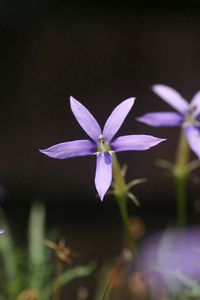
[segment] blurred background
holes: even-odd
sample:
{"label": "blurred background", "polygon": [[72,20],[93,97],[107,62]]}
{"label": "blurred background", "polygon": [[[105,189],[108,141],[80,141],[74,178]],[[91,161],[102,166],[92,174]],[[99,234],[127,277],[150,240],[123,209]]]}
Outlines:
{"label": "blurred background", "polygon": [[[151,91],[151,84],[162,83],[174,87],[189,101],[200,88],[200,1],[141,1],[109,1],[105,3],[98,1],[94,3],[87,2],[31,0],[23,1],[0,0],[0,129],[0,180],[2,187],[2,205],[8,215],[11,225],[22,240],[26,233],[27,215],[30,203],[36,199],[42,199],[47,205],[47,227],[58,227],[61,233],[66,236],[75,249],[82,249],[85,259],[93,257],[99,259],[109,258],[118,252],[120,245],[121,225],[116,203],[112,196],[107,196],[102,204],[97,196],[94,185],[95,161],[93,157],[78,158],[66,160],[55,160],[42,155],[38,150],[62,142],[87,137],[76,121],[69,107],[69,96],[72,95],[91,111],[102,126],[114,107],[122,101],[131,96],[136,97],[136,102],[118,134],[151,134],[168,140],[149,151],[120,153],[118,157],[122,165],[128,163],[127,180],[144,177],[148,178],[148,182],[136,187],[134,192],[142,205],[139,209],[130,204],[130,213],[144,218],[150,231],[157,224],[162,227],[173,219],[174,211],[174,189],[172,180],[165,171],[157,167],[155,163],[156,157],[174,161],[179,133],[179,129],[164,128],[160,129],[152,128],[137,122],[135,118],[149,111],[163,111],[172,109]],[[191,211],[191,220],[198,220],[199,181],[197,172],[189,183],[188,194],[191,201],[188,205]],[[194,203],[197,210],[194,215]],[[95,237],[96,245],[92,244]]]}

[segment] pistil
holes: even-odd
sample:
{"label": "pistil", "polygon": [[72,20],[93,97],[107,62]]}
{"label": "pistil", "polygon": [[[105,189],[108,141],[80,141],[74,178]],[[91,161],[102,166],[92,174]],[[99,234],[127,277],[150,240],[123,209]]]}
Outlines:
{"label": "pistil", "polygon": [[109,152],[111,155],[113,152],[109,145],[106,141],[103,135],[100,135],[98,139],[98,146],[96,154],[98,155],[100,153]]}

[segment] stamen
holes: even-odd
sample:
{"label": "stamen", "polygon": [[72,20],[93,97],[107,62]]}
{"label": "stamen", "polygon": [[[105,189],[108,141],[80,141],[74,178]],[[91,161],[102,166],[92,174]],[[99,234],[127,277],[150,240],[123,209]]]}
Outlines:
{"label": "stamen", "polygon": [[100,135],[98,139],[100,142],[103,138],[104,140],[104,136],[102,135]]}
{"label": "stamen", "polygon": [[96,154],[97,152],[97,156],[99,153],[109,152],[112,156],[113,151],[111,149],[109,145],[106,141],[103,135],[100,135],[98,138],[98,148]]}
{"label": "stamen", "polygon": [[193,125],[199,127],[200,127],[200,122],[198,120],[196,115],[195,114],[196,109],[197,111],[197,106],[195,105],[190,105],[190,106],[187,113],[185,117],[185,122],[184,120],[183,126],[184,128],[188,126]]}
{"label": "stamen", "polygon": [[190,105],[188,110],[188,114],[193,114],[197,108],[197,105]]}

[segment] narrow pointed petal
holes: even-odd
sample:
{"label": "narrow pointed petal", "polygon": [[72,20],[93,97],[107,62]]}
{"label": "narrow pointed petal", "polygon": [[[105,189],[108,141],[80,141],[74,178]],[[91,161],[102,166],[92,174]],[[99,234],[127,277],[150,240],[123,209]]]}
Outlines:
{"label": "narrow pointed petal", "polygon": [[191,106],[196,108],[194,112],[195,117],[196,116],[200,114],[200,91],[198,91],[194,96],[192,99],[191,104]]}
{"label": "narrow pointed petal", "polygon": [[179,126],[183,123],[184,119],[183,116],[175,112],[158,112],[154,113],[148,113],[136,119],[139,121],[146,124],[154,127],[169,126]]}
{"label": "narrow pointed petal", "polygon": [[104,197],[111,184],[112,178],[112,155],[106,152],[105,153],[101,153],[98,155],[97,156],[96,169],[95,180],[95,184],[96,188],[101,200],[103,200]]}
{"label": "narrow pointed petal", "polygon": [[71,109],[75,117],[80,125],[87,134],[95,141],[97,141],[102,132],[100,127],[98,123],[91,113],[89,112],[87,108],[74,98],[71,95],[70,99],[70,103]]}
{"label": "narrow pointed petal", "polygon": [[146,150],[156,145],[165,140],[166,139],[161,139],[153,136],[147,135],[125,135],[127,136],[122,136],[117,138],[111,143],[111,147],[114,152],[128,151],[131,150]]}
{"label": "narrow pointed petal", "polygon": [[107,120],[104,127],[103,131],[103,135],[108,142],[110,142],[114,136],[121,126],[125,119],[127,115],[131,109],[134,103],[135,99],[136,98],[129,98],[118,105],[113,111]]}
{"label": "narrow pointed petal", "polygon": [[56,144],[46,149],[40,150],[39,151],[44,154],[50,157],[60,159],[64,159],[69,158],[83,156],[92,155],[96,152],[96,147],[95,143],[89,140],[77,140],[73,141]]}
{"label": "narrow pointed petal", "polygon": [[196,127],[191,125],[185,128],[185,132],[187,139],[188,143],[190,147],[198,157],[199,159],[200,157],[200,128]]}
{"label": "narrow pointed petal", "polygon": [[160,84],[158,84],[152,86],[152,90],[160,97],[166,102],[180,113],[184,115],[187,111],[189,106],[188,102],[175,90],[172,88],[168,86]]}

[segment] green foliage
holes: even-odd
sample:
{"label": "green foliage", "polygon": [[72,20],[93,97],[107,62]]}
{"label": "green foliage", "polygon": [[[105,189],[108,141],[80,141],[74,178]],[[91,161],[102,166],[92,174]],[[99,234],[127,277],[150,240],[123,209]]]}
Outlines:
{"label": "green foliage", "polygon": [[[96,268],[96,264],[92,262],[92,263],[89,264],[85,266],[78,266],[71,268],[61,274],[58,279],[60,282],[62,286],[69,283],[73,280],[77,278],[85,277],[90,275]],[[43,299],[48,299],[52,293],[53,291],[53,287],[52,285],[48,286],[48,284],[43,291],[43,295],[46,297]]]}
{"label": "green foliage", "polygon": [[35,299],[48,300],[52,294],[54,289],[55,281],[59,279],[61,287],[74,279],[90,275],[96,267],[94,263],[89,264],[85,266],[77,266],[71,267],[57,277],[56,272],[58,260],[52,259],[51,255],[54,253],[44,244],[44,239],[46,238],[45,227],[45,208],[43,204],[39,203],[34,203],[31,208],[28,222],[27,243],[27,247],[23,248],[16,247],[13,236],[9,228],[6,218],[2,209],[0,207],[0,227],[5,229],[5,234],[1,235],[0,242],[0,266],[1,270],[0,285],[0,300],[11,300],[15,299],[20,300],[32,299],[29,295],[34,295]]}

